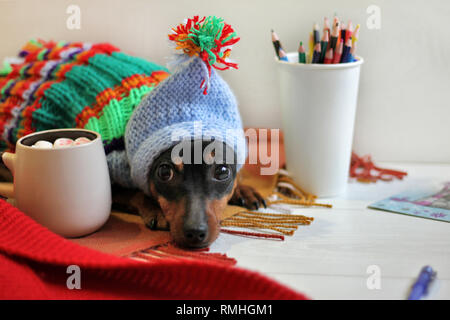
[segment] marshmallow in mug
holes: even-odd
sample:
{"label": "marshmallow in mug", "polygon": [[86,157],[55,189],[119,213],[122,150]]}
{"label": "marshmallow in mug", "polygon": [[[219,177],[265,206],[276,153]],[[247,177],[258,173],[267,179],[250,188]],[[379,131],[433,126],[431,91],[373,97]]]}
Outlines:
{"label": "marshmallow in mug", "polygon": [[31,147],[35,148],[46,149],[51,149],[53,148],[53,144],[47,141],[43,140],[39,140]]}
{"label": "marshmallow in mug", "polygon": [[81,137],[77,138],[74,142],[73,145],[76,145],[74,146],[85,144],[91,142],[91,140],[85,137]]}
{"label": "marshmallow in mug", "polygon": [[75,140],[75,141],[69,138],[57,138],[53,144],[49,142],[44,140],[39,140],[31,147],[43,149],[59,148],[63,148],[67,147],[80,145],[85,144],[91,142],[91,140],[85,137],[80,137]]}
{"label": "marshmallow in mug", "polygon": [[59,138],[57,139],[56,139],[53,145],[54,148],[63,148],[72,146],[74,142],[72,139],[66,138]]}

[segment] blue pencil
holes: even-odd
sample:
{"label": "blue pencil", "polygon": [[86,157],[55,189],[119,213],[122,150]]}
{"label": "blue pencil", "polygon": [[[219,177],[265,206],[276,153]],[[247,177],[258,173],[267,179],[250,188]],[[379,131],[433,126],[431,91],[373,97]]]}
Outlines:
{"label": "blue pencil", "polygon": [[356,56],[356,42],[354,42],[352,41],[353,44],[351,49],[350,52],[348,62],[353,62],[357,61]]}
{"label": "blue pencil", "polygon": [[281,61],[285,61],[288,62],[288,59],[286,54],[282,48],[280,48],[279,51],[279,58]]}
{"label": "blue pencil", "polygon": [[352,43],[351,38],[348,38],[347,41],[344,46],[343,51],[340,62],[343,63],[351,62],[350,57],[350,52],[352,47]]}
{"label": "blue pencil", "polygon": [[311,63],[320,63],[321,53],[321,46],[319,42],[317,43],[316,44],[314,50],[312,61]]}

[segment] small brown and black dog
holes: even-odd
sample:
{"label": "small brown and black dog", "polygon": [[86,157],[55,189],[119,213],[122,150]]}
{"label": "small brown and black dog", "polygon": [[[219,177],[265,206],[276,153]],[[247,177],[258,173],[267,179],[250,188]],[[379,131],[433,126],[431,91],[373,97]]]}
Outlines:
{"label": "small brown and black dog", "polygon": [[[205,162],[202,156],[202,163],[194,164],[194,141],[191,141],[191,160],[174,163],[172,156],[173,147],[165,151],[153,162],[149,171],[149,189],[152,196],[149,197],[139,190],[131,190],[113,186],[113,208],[141,215],[147,227],[154,230],[169,230],[176,244],[180,246],[192,248],[200,248],[209,246],[218,236],[220,229],[220,217],[228,203],[245,207],[249,209],[257,209],[261,206],[267,207],[265,201],[253,188],[239,184],[237,180],[237,167],[235,163],[229,164],[225,161],[227,153],[231,152],[234,158],[234,151],[223,143],[223,151],[221,155],[211,154],[213,161]],[[211,141],[202,141],[202,152],[209,143]]]}
{"label": "small brown and black dog", "polygon": [[[128,189],[113,185],[113,208],[119,210],[134,214],[139,214],[148,228],[155,230],[169,230],[176,244],[183,247],[192,248],[200,248],[209,246],[218,236],[220,231],[220,218],[227,204],[231,204],[245,207],[249,209],[257,209],[261,206],[267,207],[264,199],[251,187],[239,184],[237,180],[237,168],[236,163],[229,164],[225,161],[227,153],[232,153],[235,160],[234,151],[226,145],[222,144],[224,152],[220,155],[209,155],[215,159],[210,163],[206,163],[202,156],[202,163],[194,164],[194,141],[191,141],[191,161],[183,162],[176,164],[172,161],[172,151],[173,147],[165,151],[153,162],[149,171],[149,178],[151,197],[145,195],[142,191],[135,189]],[[7,168],[2,164],[0,170],[0,179],[4,181],[12,181],[12,176]],[[212,141],[202,141],[202,153],[205,148]]]}

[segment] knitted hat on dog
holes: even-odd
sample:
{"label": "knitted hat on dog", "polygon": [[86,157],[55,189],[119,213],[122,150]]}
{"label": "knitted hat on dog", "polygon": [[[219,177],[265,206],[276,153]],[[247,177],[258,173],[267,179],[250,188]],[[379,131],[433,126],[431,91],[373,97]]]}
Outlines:
{"label": "knitted hat on dog", "polygon": [[197,16],[172,29],[174,33],[169,35],[169,39],[176,43],[176,49],[181,49],[183,53],[177,55],[175,61],[176,71],[145,97],[134,111],[127,125],[125,136],[125,145],[131,172],[131,178],[135,185],[147,194],[149,193],[148,175],[152,163],[159,154],[183,140],[212,139],[224,142],[235,151],[238,170],[245,161],[246,153],[245,140],[240,116],[235,97],[227,84],[216,72],[213,68],[223,70],[230,68],[237,68],[237,65],[227,60],[231,50],[230,46],[238,41],[232,28],[221,19],[216,17],[201,18]]}

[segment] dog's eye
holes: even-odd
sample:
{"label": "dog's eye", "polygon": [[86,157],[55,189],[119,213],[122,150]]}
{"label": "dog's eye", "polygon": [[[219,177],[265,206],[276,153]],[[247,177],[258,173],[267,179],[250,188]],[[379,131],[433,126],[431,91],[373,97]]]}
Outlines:
{"label": "dog's eye", "polygon": [[223,165],[215,167],[215,171],[214,178],[218,180],[226,180],[230,175],[230,169],[226,166]]}
{"label": "dog's eye", "polygon": [[166,164],[161,164],[163,165],[159,166],[157,173],[158,177],[163,181],[170,181],[173,177],[174,173],[172,167]]}

